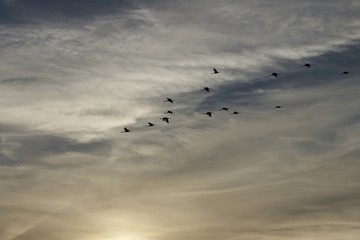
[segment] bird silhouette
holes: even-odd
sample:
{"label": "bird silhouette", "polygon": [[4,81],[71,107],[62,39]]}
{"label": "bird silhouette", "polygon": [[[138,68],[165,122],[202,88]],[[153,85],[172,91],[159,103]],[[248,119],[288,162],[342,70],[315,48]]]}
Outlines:
{"label": "bird silhouette", "polygon": [[175,113],[170,110],[168,110],[168,111],[163,114],[173,114]]}
{"label": "bird silhouette", "polygon": [[300,67],[304,67],[311,68],[311,64],[307,63],[306,63]]}
{"label": "bird silhouette", "polygon": [[228,111],[230,108],[229,108],[224,107],[219,109],[221,112],[221,110]]}
{"label": "bird silhouette", "polygon": [[279,105],[277,106],[276,106],[272,109],[278,109],[283,107]]}
{"label": "bird silhouette", "polygon": [[230,114],[232,115],[236,115],[240,113],[236,111],[235,111],[232,113]]}
{"label": "bird silhouette", "polygon": [[272,76],[277,77],[279,77],[277,76],[281,74],[274,72],[269,75],[268,76],[268,77]]}
{"label": "bird silhouette", "polygon": [[148,126],[145,127],[152,127],[156,125],[150,122],[148,122]]}
{"label": "bird silhouette", "polygon": [[170,98],[165,98],[168,99],[163,102],[167,102],[174,103],[175,100],[174,100]]}
{"label": "bird silhouette", "polygon": [[345,71],[340,74],[341,75],[347,75],[351,72]]}
{"label": "bird silhouette", "polygon": [[215,68],[213,68],[213,73],[211,74],[216,74],[221,73]]}
{"label": "bird silhouette", "polygon": [[209,116],[210,117],[212,117],[212,112],[205,112],[207,113],[202,113]]}
{"label": "bird silhouette", "polygon": [[131,132],[130,131],[128,128],[124,127],[124,131],[120,132],[123,133]]}
{"label": "bird silhouette", "polygon": [[159,119],[161,119],[161,120],[166,122],[169,123],[169,119],[170,119],[172,118],[164,117]]}
{"label": "bird silhouette", "polygon": [[203,87],[205,88],[201,89],[207,92],[213,91],[212,90],[212,89],[208,87]]}

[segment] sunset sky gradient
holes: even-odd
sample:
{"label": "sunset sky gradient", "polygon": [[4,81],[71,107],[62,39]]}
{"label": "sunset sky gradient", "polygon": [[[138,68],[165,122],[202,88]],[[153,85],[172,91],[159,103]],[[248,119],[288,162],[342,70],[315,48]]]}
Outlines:
{"label": "sunset sky gradient", "polygon": [[[360,1],[356,0],[270,0],[195,0],[191,1],[129,0],[0,0],[0,138],[0,239],[9,240],[293,240],[354,240],[360,236],[360,71]],[[168,109],[175,112],[169,124],[159,120]],[[241,113],[235,116],[218,108],[228,107]],[[167,96],[176,100],[174,104],[164,102]],[[215,90],[209,93],[200,90],[206,86]],[[214,116],[210,118],[202,113],[213,110]],[[267,76],[273,72],[281,73],[278,78]],[[307,62],[312,63],[312,68],[299,67]],[[121,133],[124,127],[131,129],[131,133]],[[148,121],[155,123],[154,127],[145,127]],[[221,74],[211,74],[214,66]],[[344,71],[349,71],[350,75],[340,75]],[[277,104],[284,107],[273,110]]]}

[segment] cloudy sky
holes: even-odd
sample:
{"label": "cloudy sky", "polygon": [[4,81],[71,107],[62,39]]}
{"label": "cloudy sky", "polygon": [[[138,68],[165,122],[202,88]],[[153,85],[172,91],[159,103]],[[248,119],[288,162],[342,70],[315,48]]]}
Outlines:
{"label": "cloudy sky", "polygon": [[[271,0],[173,0],[169,1],[153,0],[0,0],[0,217],[0,239],[9,240],[219,240],[353,240],[360,235],[360,72],[360,2],[356,0]],[[168,124],[160,120],[168,109],[175,112]],[[174,104],[164,102],[167,96],[176,100]],[[200,90],[206,86],[214,89],[209,93]],[[202,114],[208,111],[214,112],[212,118]],[[273,72],[280,73],[279,77],[267,77]],[[155,123],[154,127],[145,127],[148,121]],[[211,74],[214,66],[221,74]],[[311,68],[301,67],[304,63],[311,63]],[[124,126],[133,132],[122,133]],[[223,107],[229,107],[231,111],[219,111]],[[232,111],[239,111],[240,115],[230,115]]]}

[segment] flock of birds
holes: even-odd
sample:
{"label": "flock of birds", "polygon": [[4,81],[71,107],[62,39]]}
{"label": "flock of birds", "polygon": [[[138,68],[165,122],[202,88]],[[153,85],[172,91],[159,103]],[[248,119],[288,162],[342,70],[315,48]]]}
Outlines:
{"label": "flock of birds", "polygon": [[[274,72],[270,74],[269,73],[268,77],[273,77],[277,78],[280,74],[276,72]],[[159,119],[167,123],[170,123],[169,119],[172,119],[169,117],[163,117]],[[214,90],[208,87],[205,87],[201,90],[209,93],[210,92]],[[173,104],[176,101],[171,98],[165,98],[167,99],[163,102],[168,102]],[[309,63],[305,63],[304,65],[301,65],[301,67],[311,68],[313,66]],[[213,115],[213,112],[209,111],[204,113],[202,113],[210,117],[214,116]],[[124,133],[132,132],[129,128],[125,127],[124,126],[124,131],[121,132]],[[228,111],[231,109],[228,107],[224,107],[219,109],[221,111]],[[152,127],[156,126],[154,123],[150,122],[147,123],[149,124],[145,127]],[[215,68],[213,68],[213,70],[212,74],[217,74],[221,73]],[[344,71],[339,75],[347,75],[351,73],[348,71]],[[165,114],[169,114],[173,115],[174,113],[173,111],[169,110],[164,113]],[[284,106],[278,105],[273,108],[274,109],[279,109],[283,107]],[[238,115],[239,113],[238,111],[234,111],[230,114],[233,115]]]}

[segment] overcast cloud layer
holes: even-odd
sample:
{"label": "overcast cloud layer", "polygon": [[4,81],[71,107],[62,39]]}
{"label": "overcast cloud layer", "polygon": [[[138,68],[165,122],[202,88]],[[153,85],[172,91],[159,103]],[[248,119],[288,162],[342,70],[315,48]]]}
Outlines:
{"label": "overcast cloud layer", "polygon": [[[360,102],[359,98],[360,30],[360,1],[338,1],[232,0],[154,1],[76,0],[72,1],[38,0],[0,0],[0,130],[1,136],[0,159],[0,240],[163,240],[167,239],[184,240],[236,240],[352,240],[360,235]],[[168,124],[160,120],[166,110],[175,111]],[[228,107],[241,113],[235,116],[218,108]],[[200,90],[207,85],[215,90],[208,93]],[[174,104],[163,102],[167,96],[176,100]],[[202,113],[208,111],[214,112],[212,119]],[[128,127],[133,132],[122,134],[123,127]],[[278,78],[267,76],[273,72],[281,73]],[[312,63],[312,68],[299,67],[307,62]],[[145,127],[148,121],[155,123],[154,127]],[[221,74],[211,74],[214,66]],[[351,74],[341,75],[345,70]]]}

